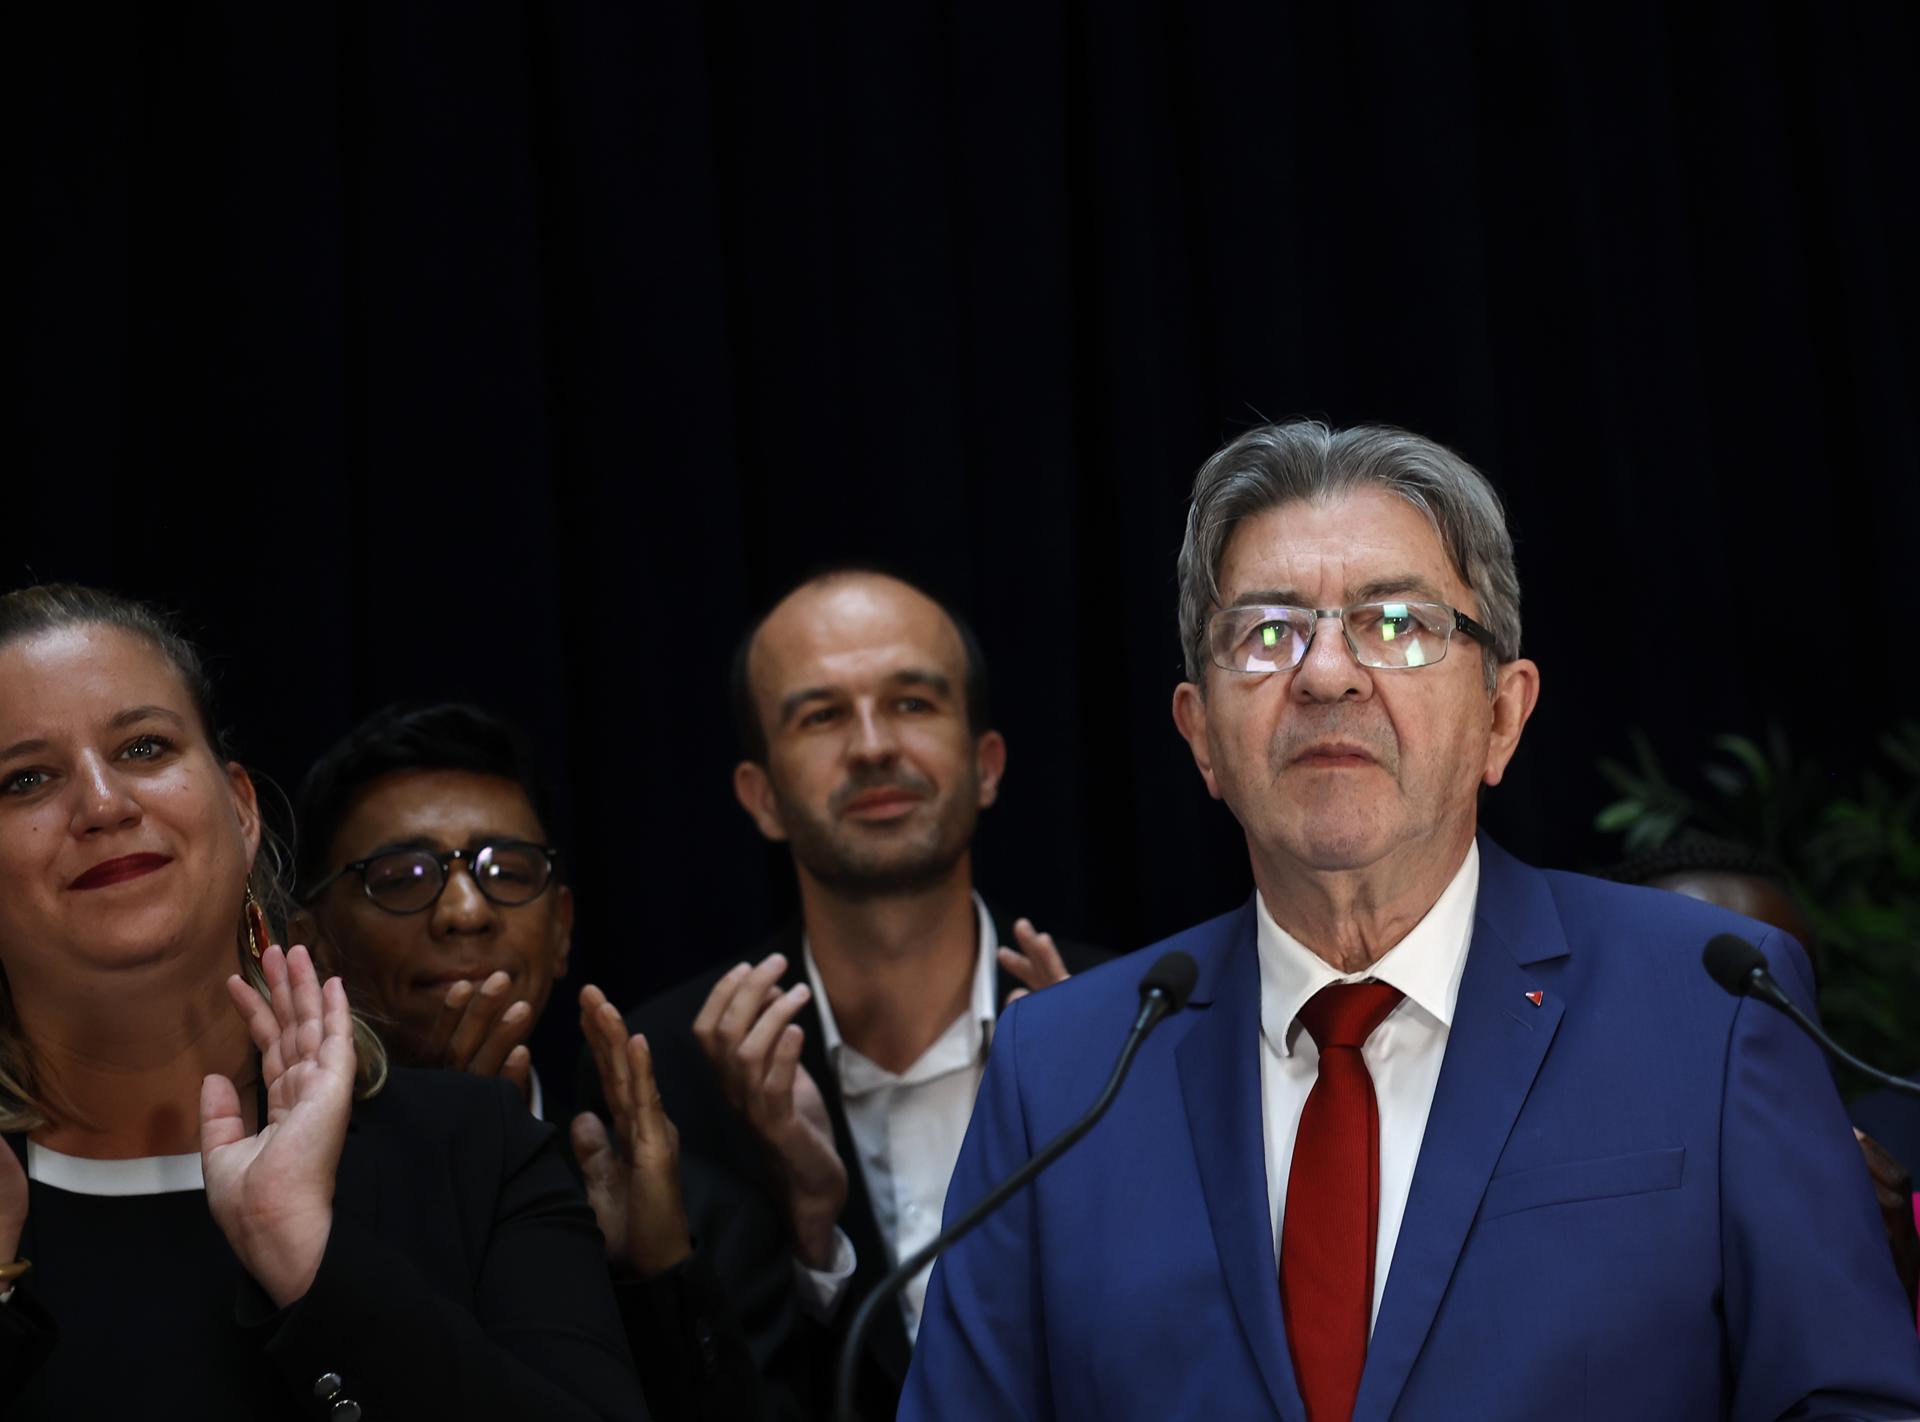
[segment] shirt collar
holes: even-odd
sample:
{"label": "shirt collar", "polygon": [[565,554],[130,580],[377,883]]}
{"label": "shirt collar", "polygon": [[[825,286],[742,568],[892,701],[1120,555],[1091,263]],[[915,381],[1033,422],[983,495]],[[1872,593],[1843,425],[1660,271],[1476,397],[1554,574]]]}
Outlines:
{"label": "shirt collar", "polygon": [[1256,892],[1256,939],[1260,974],[1262,1035],[1281,1056],[1291,1055],[1292,1028],[1302,1006],[1328,984],[1372,980],[1388,983],[1443,1027],[1450,1027],[1473,928],[1480,863],[1476,840],[1445,890],[1415,927],[1366,971],[1342,974],[1279,926]]}
{"label": "shirt collar", "polygon": [[[978,927],[978,946],[971,998],[971,1017],[979,1025],[981,1045],[989,1044],[996,1016],[997,956],[997,936],[993,918],[976,890],[972,895]],[[820,1022],[822,1044],[827,1056],[837,1067],[843,1041],[807,936],[802,932],[803,962]]]}

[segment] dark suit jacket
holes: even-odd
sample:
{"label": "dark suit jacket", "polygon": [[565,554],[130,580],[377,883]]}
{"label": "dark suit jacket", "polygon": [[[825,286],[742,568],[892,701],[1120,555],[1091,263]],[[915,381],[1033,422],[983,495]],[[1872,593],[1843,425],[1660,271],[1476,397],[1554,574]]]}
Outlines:
{"label": "dark suit jacket", "polygon": [[[688,1162],[687,1203],[693,1229],[732,1298],[775,1399],[776,1416],[825,1419],[831,1415],[834,1369],[841,1340],[861,1297],[893,1267],[855,1152],[835,1076],[826,1057],[818,1012],[811,1000],[795,1018],[805,1033],[802,1063],[821,1091],[841,1157],[848,1167],[848,1198],[839,1223],[856,1250],[856,1271],[831,1326],[820,1327],[807,1316],[795,1294],[792,1247],[776,1187],[753,1135],[730,1108],[690,1028],[698,1010],[726,968],[722,967],[656,997],[627,1017],[629,1029],[647,1035],[666,1109],[680,1132],[682,1156]],[[909,1341],[898,1309],[883,1309],[871,1328],[859,1380],[859,1412],[863,1418],[893,1418],[910,1357]],[[783,987],[806,981],[797,920],[753,951],[754,962],[778,950],[790,963]],[[1107,953],[1061,940],[1058,948],[1069,971],[1077,973],[1106,960]],[[582,1074],[581,1101],[599,1100],[589,1062]],[[996,1003],[1020,984],[1000,971],[996,987]],[[1003,945],[1014,942],[996,915],[996,930]]]}
{"label": "dark suit jacket", "polygon": [[[697,1246],[695,1252],[679,1264],[647,1279],[615,1277],[615,1293],[648,1403],[655,1416],[675,1422],[761,1422],[770,1415],[770,1405],[750,1343],[738,1320],[726,1287],[715,1272],[709,1247]],[[710,1198],[712,1191],[704,1186],[705,1168],[698,1159],[682,1159],[682,1186],[689,1199]]]}
{"label": "dark suit jacket", "polygon": [[[1440,1071],[1353,1411],[1355,1421],[1598,1419],[1674,1422],[1911,1418],[1920,1413],[1920,1346],[1889,1255],[1867,1174],[1822,1056],[1778,1011],[1722,992],[1699,967],[1700,946],[1722,931],[1755,939],[1787,992],[1812,1008],[1806,956],[1775,931],[1679,895],[1527,868],[1483,839],[1476,920]],[[1016,1006],[1002,1022],[946,1205],[950,1218],[1085,1109],[1128,1026],[1139,970],[1169,946],[1189,952],[1201,970],[1188,1006],[1147,1040],[1109,1116],[1056,1166],[945,1255],[934,1274],[901,1417],[922,1422],[1304,1418],[1281,1306],[1267,1179],[1260,1077],[1260,982],[1252,904]]]}
{"label": "dark suit jacket", "polygon": [[[687,1259],[650,1277],[635,1277],[618,1263],[612,1268],[615,1297],[647,1404],[654,1416],[678,1422],[761,1422],[769,1410],[750,1348],[707,1254],[698,1248]],[[554,1077],[544,1073],[540,1077],[545,1117],[564,1132],[571,1117],[555,1114]],[[575,1087],[593,1078],[593,1096],[578,1098],[599,1109],[602,1097],[589,1053],[583,1055]],[[566,1158],[584,1192],[585,1184],[570,1149]],[[698,1163],[683,1163],[682,1177],[699,1176]]]}
{"label": "dark suit jacket", "polygon": [[[492,1419],[644,1419],[647,1415],[607,1276],[602,1239],[569,1167],[565,1143],[552,1127],[533,1121],[513,1087],[450,1072],[395,1069],[384,1091],[354,1109],[337,1176],[332,1230],[319,1271],[306,1296],[280,1311],[224,1251],[205,1267],[232,1272],[233,1315],[211,1326],[234,1328],[251,1363],[243,1418],[328,1418],[332,1409],[314,1384],[331,1372],[369,1417]],[[88,1364],[125,1373],[129,1416],[221,1416],[167,1391],[168,1360],[141,1357],[137,1346],[96,1336],[73,1288],[142,1292],[156,1311],[169,1307],[169,1280],[145,1278],[137,1261],[90,1256],[84,1234],[36,1239],[31,1207],[20,1251],[36,1264],[0,1312],[0,1407],[10,1419],[71,1415],[35,1378],[61,1348],[87,1349]],[[56,1317],[48,1298],[69,1301]]]}

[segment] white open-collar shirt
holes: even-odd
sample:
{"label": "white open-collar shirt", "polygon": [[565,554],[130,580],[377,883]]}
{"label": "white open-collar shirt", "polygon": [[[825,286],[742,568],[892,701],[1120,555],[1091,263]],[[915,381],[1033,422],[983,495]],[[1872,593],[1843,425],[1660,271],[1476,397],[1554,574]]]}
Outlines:
{"label": "white open-collar shirt", "polygon": [[[997,934],[984,902],[973,895],[978,931],[970,1005],[914,1063],[901,1073],[887,1072],[843,1040],[809,944],[803,941],[803,960],[819,1018],[824,1051],[837,1079],[846,1119],[879,1230],[895,1262],[917,1251],[939,1232],[945,1197],[983,1074],[996,1015]],[[857,1264],[849,1240],[837,1230],[835,1259],[826,1271],[814,1271],[796,1262],[805,1300],[822,1317],[836,1308]],[[932,1265],[918,1272],[901,1294],[901,1310],[910,1341],[916,1339]]]}
{"label": "white open-collar shirt", "polygon": [[1340,973],[1280,927],[1256,893],[1257,941],[1261,998],[1261,1081],[1267,1182],[1277,1270],[1289,1176],[1300,1117],[1318,1073],[1318,1049],[1297,1018],[1300,1010],[1313,995],[1329,984],[1380,981],[1398,989],[1405,995],[1361,1049],[1373,1082],[1379,1117],[1379,1209],[1370,1325],[1378,1315],[1447,1042],[1472,933],[1479,878],[1479,852],[1475,843],[1439,899],[1408,935],[1362,973]]}

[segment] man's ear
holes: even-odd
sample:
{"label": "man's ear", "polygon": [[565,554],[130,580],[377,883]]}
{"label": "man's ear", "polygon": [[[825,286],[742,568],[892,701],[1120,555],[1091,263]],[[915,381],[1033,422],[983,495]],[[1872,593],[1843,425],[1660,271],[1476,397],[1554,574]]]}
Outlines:
{"label": "man's ear", "polygon": [[554,887],[557,893],[556,914],[556,932],[559,940],[554,956],[551,977],[556,980],[564,978],[567,974],[575,915],[575,903],[570,887],[562,883]]}
{"label": "man's ear", "polygon": [[1182,682],[1176,687],[1172,701],[1172,715],[1177,729],[1188,744],[1196,765],[1211,796],[1216,799],[1223,798],[1211,761],[1211,748],[1208,736],[1208,708],[1201,688],[1193,682]]}
{"label": "man's ear", "polygon": [[785,842],[787,836],[766,766],[751,760],[744,760],[734,767],[733,784],[737,800],[755,822],[763,836],[775,842]]}
{"label": "man's ear", "polygon": [[1488,787],[1499,784],[1518,746],[1524,727],[1537,705],[1540,692],[1540,674],[1536,663],[1524,658],[1501,664],[1492,701],[1491,730],[1483,781]]}
{"label": "man's ear", "polygon": [[979,809],[989,807],[997,801],[998,788],[1005,772],[1007,753],[1006,743],[1000,732],[991,730],[978,737],[975,753],[977,778],[979,783]]}

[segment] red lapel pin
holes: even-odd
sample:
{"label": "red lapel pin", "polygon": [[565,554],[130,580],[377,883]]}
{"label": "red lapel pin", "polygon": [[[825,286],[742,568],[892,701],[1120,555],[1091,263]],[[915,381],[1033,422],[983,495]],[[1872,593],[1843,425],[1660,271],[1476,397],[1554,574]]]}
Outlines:
{"label": "red lapel pin", "polygon": [[1531,1004],[1536,1007],[1542,1006],[1544,995],[1543,991],[1537,989],[1525,992],[1524,995]]}

